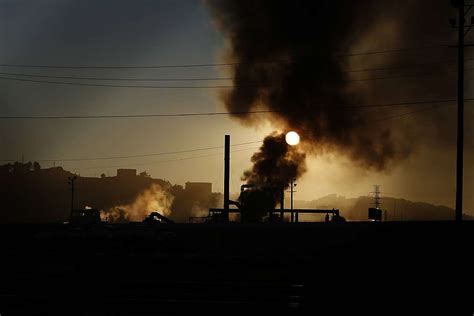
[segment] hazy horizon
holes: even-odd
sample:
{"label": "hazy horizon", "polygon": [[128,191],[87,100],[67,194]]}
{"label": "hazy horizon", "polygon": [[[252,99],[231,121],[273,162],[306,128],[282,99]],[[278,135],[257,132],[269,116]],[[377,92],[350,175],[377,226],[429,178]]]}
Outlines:
{"label": "hazy horizon", "polygon": [[[215,15],[204,1],[112,1],[94,1],[52,0],[20,1],[0,0],[0,38],[5,45],[0,51],[0,64],[20,64],[98,66],[122,65],[129,66],[221,63],[229,60],[229,37],[217,25]],[[243,172],[252,166],[250,159],[266,135],[275,130],[282,131],[282,125],[264,114],[258,114],[262,119],[256,124],[243,124],[240,120],[227,116],[69,120],[0,120],[0,160],[39,161],[44,168],[56,165],[85,176],[98,176],[102,173],[113,174],[118,166],[146,171],[152,176],[183,185],[186,180],[212,182],[216,192],[223,190],[223,156],[220,148],[194,152],[122,159],[66,161],[61,160],[99,157],[145,155],[222,146],[225,134],[231,135],[232,144],[252,143],[233,147],[231,166],[231,192],[238,192]],[[455,123],[455,107],[443,107],[430,114],[409,115],[388,121],[395,131],[413,135],[411,140],[420,142],[406,158],[397,161],[382,171],[364,167],[337,151],[326,151],[307,157],[308,170],[298,181],[296,199],[307,200],[333,193],[353,197],[368,195],[374,184],[381,184],[383,195],[454,207],[455,187],[455,130],[447,128]],[[221,98],[221,89],[137,89],[102,87],[68,86],[0,79],[0,116],[75,115],[222,112],[227,110]],[[1,67],[3,72],[55,76],[162,78],[202,78],[228,77],[232,75],[231,67],[171,68],[159,69],[54,69]],[[442,98],[445,92],[426,88],[415,94],[413,86],[418,82],[434,83],[434,79],[420,77],[395,81],[395,88],[387,88],[389,97],[377,93],[390,85],[390,80],[374,85],[367,82],[351,88],[367,91],[368,103],[384,103]],[[397,14],[385,16],[377,30],[390,34],[381,38],[375,29],[346,47],[348,52],[380,51],[400,48],[399,40],[409,34],[398,33]],[[464,196],[465,212],[474,216],[473,120],[474,110],[466,104]],[[439,13],[445,24],[434,28],[443,32],[427,35],[422,42],[402,43],[416,47],[444,43],[451,44],[456,32],[450,29],[446,19],[455,11]],[[361,56],[346,61],[346,67],[352,69],[376,67],[387,64],[390,54]],[[448,51],[434,58],[416,52],[404,54],[407,64],[455,57],[455,51]],[[147,82],[152,85],[232,85],[230,79],[211,82],[173,83]],[[466,73],[466,98],[472,93],[472,77]],[[399,13],[412,7],[408,2],[401,2]],[[432,124],[418,124],[423,117],[432,118]],[[437,13],[424,12],[430,19]],[[444,128],[439,127],[440,122],[447,122]],[[373,76],[387,76],[385,72]],[[400,75],[393,71],[387,75]],[[451,85],[445,89],[450,93]]]}

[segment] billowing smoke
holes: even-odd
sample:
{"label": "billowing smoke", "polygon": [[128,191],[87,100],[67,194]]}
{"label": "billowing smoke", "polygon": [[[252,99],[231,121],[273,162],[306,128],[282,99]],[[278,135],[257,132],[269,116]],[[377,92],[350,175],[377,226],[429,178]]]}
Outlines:
{"label": "billowing smoke", "polygon": [[[394,66],[409,63],[428,62],[455,55],[446,46],[411,54],[379,54],[360,56],[347,56],[351,51],[378,50],[424,46],[422,39],[426,39],[428,45],[449,43],[449,28],[446,24],[449,5],[448,1],[418,1],[326,0],[316,1],[296,0],[292,1],[274,0],[244,1],[240,0],[213,0],[209,2],[218,26],[228,40],[227,59],[235,64],[232,70],[234,87],[221,95],[229,111],[238,112],[266,109],[273,111],[272,122],[281,130],[296,130],[301,136],[305,150],[310,153],[336,152],[347,157],[357,165],[374,170],[385,170],[393,164],[408,157],[414,150],[419,140],[412,136],[416,127],[410,128],[400,123],[396,129],[385,117],[402,114],[411,108],[369,108],[360,106],[376,102],[384,103],[452,97],[455,91],[447,78],[453,74],[444,74],[425,81],[414,76],[427,69],[416,65],[408,69],[412,77],[386,81],[353,81],[361,74],[347,71],[354,68]],[[254,154],[254,169],[244,175],[244,179],[250,182],[278,181],[289,176],[288,169],[277,167],[281,151],[271,151],[264,145],[260,153]],[[235,116],[245,124],[258,124],[262,116],[248,114]],[[391,72],[361,73],[367,77],[394,76]],[[305,169],[293,166],[294,176],[301,174]],[[444,64],[437,64],[435,71],[445,70]],[[298,156],[296,163],[303,163],[305,156]],[[268,173],[267,162],[274,169]],[[434,118],[430,113],[423,117]]]}
{"label": "billowing smoke", "polygon": [[209,208],[222,205],[222,195],[218,193],[203,194],[186,189],[179,185],[168,185],[162,186],[154,182],[150,186],[139,193],[127,204],[122,204],[107,208],[101,212],[101,219],[116,223],[135,222],[141,222],[152,212],[158,212],[176,222],[188,222],[190,217],[203,216],[207,216]]}
{"label": "billowing smoke", "polygon": [[239,202],[242,210],[241,215],[246,218],[243,220],[253,222],[261,220],[267,211],[274,208],[282,193],[288,187],[291,180],[297,178],[306,171],[305,154],[297,150],[297,147],[291,146],[286,142],[284,134],[273,133],[265,138],[259,151],[254,154],[251,159],[253,164],[252,168],[244,172],[242,180],[246,182],[250,189],[243,191],[239,197]]}
{"label": "billowing smoke", "polygon": [[207,194],[203,192],[188,190],[179,185],[175,185],[170,189],[170,193],[175,197],[171,206],[171,213],[170,217],[177,222],[188,222],[190,217],[196,217],[207,216],[209,208],[222,206],[223,202],[221,193],[213,193]]}
{"label": "billowing smoke", "polygon": [[174,198],[174,196],[157,184],[152,184],[150,187],[138,195],[132,203],[125,205],[119,205],[111,208],[102,213],[102,216],[110,222],[126,222],[141,221],[151,212],[156,211],[165,216],[169,216],[171,213],[171,208]]}
{"label": "billowing smoke", "polygon": [[252,157],[253,167],[244,172],[242,179],[248,183],[260,187],[271,186],[280,189],[286,189],[290,180],[298,177],[306,171],[305,158],[305,154],[300,152],[294,147],[287,144],[285,140],[285,134],[279,134],[275,133],[265,138],[259,152],[255,153]]}

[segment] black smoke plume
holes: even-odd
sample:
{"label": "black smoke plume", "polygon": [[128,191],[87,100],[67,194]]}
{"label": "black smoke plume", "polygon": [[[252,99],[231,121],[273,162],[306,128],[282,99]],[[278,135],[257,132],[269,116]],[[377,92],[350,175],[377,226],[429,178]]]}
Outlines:
{"label": "black smoke plume", "polygon": [[[452,37],[446,21],[450,14],[448,1],[416,1],[328,0],[311,1],[301,0],[262,0],[256,1],[234,0],[209,1],[218,26],[224,33],[229,42],[228,59],[236,64],[233,70],[233,89],[223,95],[223,99],[229,111],[239,112],[266,109],[274,111],[272,119],[281,129],[298,131],[305,143],[305,149],[314,154],[330,151],[343,154],[359,166],[380,171],[409,156],[419,141],[414,135],[419,126],[407,127],[402,121],[396,129],[385,117],[402,114],[411,108],[393,108],[374,109],[359,107],[365,104],[399,102],[421,99],[433,99],[453,96],[455,90],[449,75],[420,78],[353,82],[361,74],[346,71],[352,68],[395,66],[408,63],[416,65],[407,70],[411,75],[430,70],[416,64],[456,56],[447,47],[424,50],[416,53],[380,54],[360,56],[347,56],[353,50],[379,50],[448,43]],[[253,172],[244,176],[248,181],[275,180],[255,166]],[[235,117],[246,124],[256,124],[262,116],[250,115]],[[393,71],[362,73],[366,77],[394,75]],[[444,70],[444,64],[437,64],[435,71]],[[429,112],[422,120],[434,117]],[[265,155],[262,151],[257,157]],[[444,126],[452,124],[444,122]]]}
{"label": "black smoke plume", "polygon": [[244,172],[241,180],[246,181],[250,189],[242,191],[239,197],[239,202],[241,206],[241,214],[243,222],[253,222],[260,221],[265,214],[269,210],[273,209],[279,200],[282,193],[288,186],[291,180],[297,178],[306,171],[305,154],[300,152],[294,147],[287,144],[285,140],[285,134],[281,134],[273,133],[265,138],[259,151],[254,154],[251,159],[253,164],[252,168]]}
{"label": "black smoke plume", "polygon": [[273,187],[279,189],[286,189],[290,180],[298,177],[306,171],[305,159],[306,155],[297,151],[295,147],[288,145],[285,140],[285,134],[277,134],[275,133],[265,138],[259,152],[255,153],[251,159],[253,167],[245,172],[241,179],[248,183],[257,187]]}

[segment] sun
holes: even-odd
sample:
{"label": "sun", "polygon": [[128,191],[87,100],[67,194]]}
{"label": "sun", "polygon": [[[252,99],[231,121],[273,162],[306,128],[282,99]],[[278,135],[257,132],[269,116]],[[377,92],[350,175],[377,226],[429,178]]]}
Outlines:
{"label": "sun", "polygon": [[285,139],[287,143],[288,144],[292,146],[296,145],[298,144],[300,140],[300,136],[295,131],[291,131],[286,134]]}

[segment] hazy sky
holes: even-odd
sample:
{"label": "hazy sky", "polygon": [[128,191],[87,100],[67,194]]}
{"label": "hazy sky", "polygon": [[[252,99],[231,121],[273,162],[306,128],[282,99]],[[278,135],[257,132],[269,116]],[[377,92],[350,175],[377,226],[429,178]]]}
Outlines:
{"label": "hazy sky", "polygon": [[[226,41],[215,27],[209,11],[201,0],[102,0],[0,0],[0,64],[25,64],[95,66],[121,65],[125,66],[215,63],[221,61]],[[220,146],[225,134],[231,134],[233,144],[259,141],[273,130],[270,123],[263,123],[257,128],[242,125],[226,116],[205,117],[72,120],[0,120],[1,159],[21,159],[22,155],[26,161],[58,159],[56,164],[85,176],[115,175],[117,167],[130,167],[179,184],[189,181],[213,181],[215,191],[222,191],[223,162],[222,149],[140,158],[70,162],[61,162],[60,159],[135,155]],[[141,89],[67,86],[5,80],[0,78],[0,115],[74,115],[172,113],[225,111],[217,89]],[[344,158],[330,153],[309,159],[309,172],[299,182],[296,198],[309,200],[332,193],[350,196],[367,195],[373,184],[381,184],[385,195],[454,206],[455,158],[453,149],[440,149],[428,142],[409,158],[386,172],[378,173],[362,170]],[[194,78],[227,76],[226,67],[178,68],[119,70],[89,69],[57,69],[0,67],[2,73],[24,73],[64,76],[159,78]],[[231,189],[235,192],[241,184],[239,178],[243,171],[250,166],[249,159],[257,143],[233,147]],[[465,198],[466,210],[474,215],[472,148],[466,148]],[[129,83],[166,86],[193,85],[229,85],[231,81],[199,82],[159,82]],[[456,111],[452,108],[442,111],[448,121],[454,119]],[[473,114],[469,108],[466,125],[471,125]],[[466,135],[468,145],[472,143],[472,128]],[[409,116],[400,120],[406,123],[417,119]],[[53,166],[53,162],[40,162],[45,167]],[[129,84],[126,82],[104,82],[110,84]],[[364,50],[371,50],[370,45],[364,45]]]}

